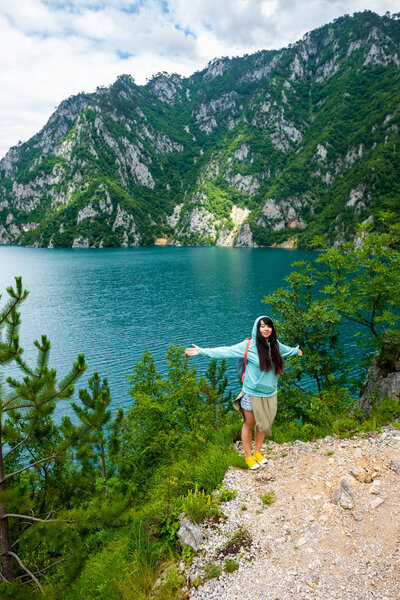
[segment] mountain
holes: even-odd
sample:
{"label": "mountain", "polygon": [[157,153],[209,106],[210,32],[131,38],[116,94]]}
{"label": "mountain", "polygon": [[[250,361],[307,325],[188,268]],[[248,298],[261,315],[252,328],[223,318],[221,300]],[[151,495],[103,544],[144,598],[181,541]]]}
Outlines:
{"label": "mountain", "polygon": [[11,148],[0,162],[0,242],[42,246],[92,247],[154,244],[207,244],[249,246],[280,244],[307,247],[315,234],[324,234],[331,245],[354,237],[355,224],[367,220],[378,224],[377,216],[382,209],[399,212],[400,184],[399,120],[400,116],[400,14],[383,16],[368,11],[344,16],[311,32],[290,47],[233,58],[214,59],[205,69],[187,78],[161,72],[141,87],[129,75],[121,75],[112,86],[70,97],[61,103],[42,130],[29,140]]}

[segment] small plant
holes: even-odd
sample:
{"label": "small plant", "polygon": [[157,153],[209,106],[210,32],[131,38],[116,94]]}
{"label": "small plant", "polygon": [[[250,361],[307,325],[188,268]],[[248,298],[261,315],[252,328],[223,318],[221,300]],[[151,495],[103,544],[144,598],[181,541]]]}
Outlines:
{"label": "small plant", "polygon": [[177,594],[184,584],[185,580],[179,573],[175,565],[172,565],[168,568],[167,568],[163,575],[162,581],[159,585],[155,590],[153,596],[154,600],[165,600],[175,598],[177,597]]}
{"label": "small plant", "polygon": [[192,564],[194,555],[195,553],[193,549],[190,545],[185,545],[182,551],[182,558],[187,566],[189,566]]}
{"label": "small plant", "polygon": [[227,573],[231,573],[239,569],[239,564],[236,560],[232,559],[226,559],[224,565],[224,569]]}
{"label": "small plant", "polygon": [[205,576],[207,579],[218,578],[221,574],[221,569],[218,565],[214,563],[210,563],[205,569]]}
{"label": "small plant", "polygon": [[247,510],[247,506],[246,505],[242,505],[241,508],[242,511],[246,511]]}
{"label": "small plant", "polygon": [[232,537],[227,543],[221,551],[222,556],[234,555],[238,554],[242,548],[249,549],[252,543],[252,540],[247,529],[240,527],[235,533]]}
{"label": "small plant", "polygon": [[165,536],[170,540],[174,540],[180,527],[179,516],[175,513],[171,513],[167,518],[160,530],[160,533]]}
{"label": "small plant", "polygon": [[218,506],[218,502],[216,501],[208,494],[203,490],[199,490],[197,484],[196,485],[194,490],[189,490],[186,496],[181,497],[181,507],[183,511],[188,516],[196,523],[200,522],[211,513],[213,513]]}
{"label": "small plant", "polygon": [[261,496],[261,500],[264,505],[270,505],[275,502],[275,493],[272,489]]}
{"label": "small plant", "polygon": [[400,430],[400,422],[392,422],[392,426],[395,428]]}
{"label": "small plant", "polygon": [[225,485],[221,485],[216,492],[215,496],[218,501],[222,503],[223,502],[227,502],[232,500],[236,498],[238,491],[235,489],[230,489]]}
{"label": "small plant", "polygon": [[288,454],[284,452],[282,452],[280,456],[283,458],[287,456]]}
{"label": "small plant", "polygon": [[324,454],[326,454],[326,456],[331,456],[335,453],[332,451],[328,451]]}

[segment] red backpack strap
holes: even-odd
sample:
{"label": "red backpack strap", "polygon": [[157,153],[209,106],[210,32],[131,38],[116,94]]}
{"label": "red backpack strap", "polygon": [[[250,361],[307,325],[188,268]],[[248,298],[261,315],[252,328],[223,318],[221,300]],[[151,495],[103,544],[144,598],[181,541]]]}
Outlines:
{"label": "red backpack strap", "polygon": [[245,338],[247,339],[247,343],[245,352],[244,357],[244,369],[241,381],[243,382],[245,377],[247,358],[247,356],[251,340],[251,338]]}

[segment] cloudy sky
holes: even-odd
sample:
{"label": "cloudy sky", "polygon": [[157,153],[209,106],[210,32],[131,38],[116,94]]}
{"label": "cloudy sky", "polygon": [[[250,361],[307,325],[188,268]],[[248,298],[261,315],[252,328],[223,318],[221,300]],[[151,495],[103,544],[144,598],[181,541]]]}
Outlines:
{"label": "cloudy sky", "polygon": [[263,49],[281,48],[300,39],[305,33],[342,15],[369,9],[381,14],[400,11],[398,0],[243,0],[0,0],[0,158],[10,146],[27,139],[42,127],[57,105],[65,98],[80,91],[92,92],[99,85],[109,85],[121,73],[130,73],[139,84],[159,71],[177,72],[185,76],[205,66],[209,60],[221,56],[237,56]]}

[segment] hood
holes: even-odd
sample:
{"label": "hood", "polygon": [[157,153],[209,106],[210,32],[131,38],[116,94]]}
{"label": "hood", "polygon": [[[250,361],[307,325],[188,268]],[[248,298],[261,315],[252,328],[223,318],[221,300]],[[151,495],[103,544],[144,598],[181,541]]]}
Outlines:
{"label": "hood", "polygon": [[252,331],[252,340],[255,341],[256,339],[257,325],[260,319],[267,318],[268,318],[272,320],[268,315],[262,315],[258,317],[257,318],[254,323]]}

